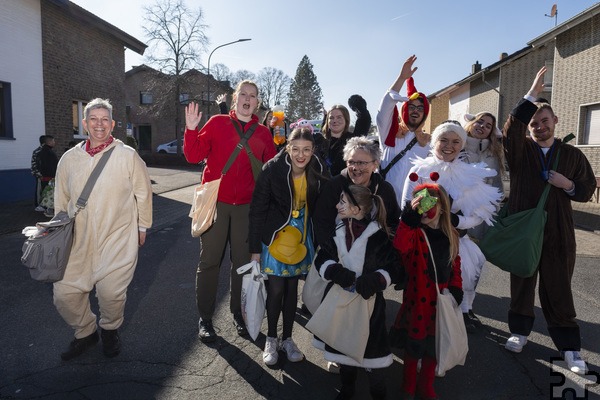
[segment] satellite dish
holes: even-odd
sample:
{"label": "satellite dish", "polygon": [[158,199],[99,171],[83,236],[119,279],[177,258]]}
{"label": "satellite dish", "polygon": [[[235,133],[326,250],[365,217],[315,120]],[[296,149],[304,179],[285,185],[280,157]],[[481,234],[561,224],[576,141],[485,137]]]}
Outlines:
{"label": "satellite dish", "polygon": [[551,11],[549,15],[547,14],[544,15],[551,18],[555,18],[555,27],[557,23],[557,6],[558,5],[554,4],[551,9]]}

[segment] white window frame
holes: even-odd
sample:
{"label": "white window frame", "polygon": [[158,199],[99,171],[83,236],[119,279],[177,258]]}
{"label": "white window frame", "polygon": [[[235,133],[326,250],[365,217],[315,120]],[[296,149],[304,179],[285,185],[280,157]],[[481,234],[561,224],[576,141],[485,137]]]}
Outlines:
{"label": "white window frame", "polygon": [[[580,140],[578,140],[580,145],[600,146],[600,103],[592,103],[588,104],[580,105],[579,115],[581,132],[580,130]],[[594,130],[592,136],[590,137],[592,127]]]}
{"label": "white window frame", "polygon": [[74,140],[75,139],[83,139],[83,140],[87,139],[87,134],[86,134],[83,126],[82,121],[84,117],[83,113],[84,109],[87,104],[87,102],[86,101],[78,100],[73,100],[73,105],[77,104],[77,121],[73,121],[73,123],[77,122],[78,126],[78,133],[73,135]]}

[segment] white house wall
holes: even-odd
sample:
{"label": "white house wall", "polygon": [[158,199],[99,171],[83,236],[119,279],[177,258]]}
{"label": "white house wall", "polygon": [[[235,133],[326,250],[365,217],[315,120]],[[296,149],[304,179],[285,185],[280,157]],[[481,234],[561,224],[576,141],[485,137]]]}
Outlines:
{"label": "white house wall", "polygon": [[0,81],[11,83],[12,102],[13,139],[0,139],[0,171],[30,168],[31,153],[39,144],[38,137],[45,133],[43,84],[42,51],[40,0],[1,0],[0,8]]}
{"label": "white house wall", "polygon": [[467,84],[457,89],[450,94],[449,109],[449,113],[448,118],[450,119],[459,121],[462,123],[464,122],[460,120],[464,114],[469,112],[469,102],[470,94],[469,85]]}

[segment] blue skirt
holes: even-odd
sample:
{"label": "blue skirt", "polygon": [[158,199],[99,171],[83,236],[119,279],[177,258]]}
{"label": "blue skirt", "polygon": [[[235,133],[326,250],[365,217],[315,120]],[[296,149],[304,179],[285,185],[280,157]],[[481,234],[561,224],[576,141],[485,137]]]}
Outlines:
{"label": "blue skirt", "polygon": [[[284,277],[293,277],[307,274],[314,258],[315,251],[312,239],[312,224],[310,218],[307,222],[307,233],[304,245],[307,247],[307,253],[304,259],[298,263],[292,265],[286,264],[275,259],[270,253],[267,246],[263,243],[261,257],[261,271],[268,275],[272,275]],[[303,235],[304,227],[304,218],[305,208],[301,209],[297,218],[291,218],[289,225],[293,226],[299,230]]]}

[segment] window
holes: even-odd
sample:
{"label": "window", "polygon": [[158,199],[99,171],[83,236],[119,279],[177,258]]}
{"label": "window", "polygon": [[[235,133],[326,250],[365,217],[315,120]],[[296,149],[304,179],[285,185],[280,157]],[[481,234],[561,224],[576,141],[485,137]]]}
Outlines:
{"label": "window", "polygon": [[88,103],[78,100],[74,100],[72,103],[72,111],[73,131],[73,135],[74,139],[87,139],[87,136],[81,123],[84,117],[83,112],[85,107]]}
{"label": "window", "polygon": [[151,93],[146,91],[141,91],[140,94],[140,104],[153,104],[153,97]]}
{"label": "window", "polygon": [[548,90],[552,88],[553,72],[553,65],[554,65],[553,61],[546,61],[545,64],[546,69],[547,67],[547,71],[544,76],[544,87]]}
{"label": "window", "polygon": [[179,96],[179,100],[181,104],[189,104],[190,100],[190,94],[188,93],[181,93]]}
{"label": "window", "polygon": [[583,142],[579,144],[592,145],[600,145],[600,104],[590,105],[581,107],[581,117],[584,121],[583,134]]}
{"label": "window", "polygon": [[11,139],[14,137],[13,131],[12,120],[12,109],[11,88],[11,84],[7,82],[0,81],[0,138]]}

